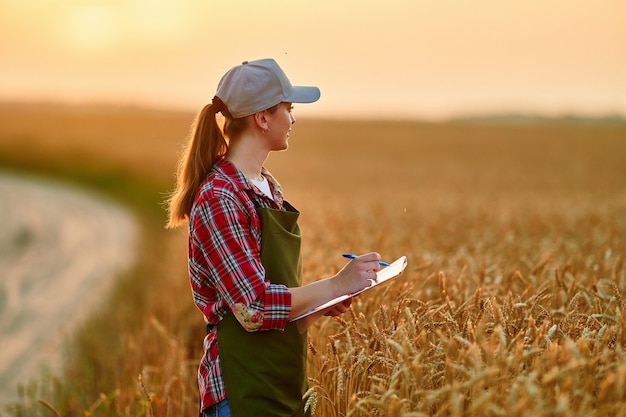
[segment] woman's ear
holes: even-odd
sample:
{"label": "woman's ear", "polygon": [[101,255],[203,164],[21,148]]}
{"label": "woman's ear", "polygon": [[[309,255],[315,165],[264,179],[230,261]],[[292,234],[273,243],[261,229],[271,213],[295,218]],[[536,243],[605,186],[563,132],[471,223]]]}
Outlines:
{"label": "woman's ear", "polygon": [[260,111],[262,112],[258,112],[253,115],[255,125],[262,131],[266,131],[269,129],[268,122],[266,116],[266,112],[264,111]]}

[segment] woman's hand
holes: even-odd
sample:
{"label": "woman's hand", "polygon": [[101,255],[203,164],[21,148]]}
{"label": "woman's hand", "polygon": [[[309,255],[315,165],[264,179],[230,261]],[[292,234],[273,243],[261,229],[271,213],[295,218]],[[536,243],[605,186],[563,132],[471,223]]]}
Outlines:
{"label": "woman's hand", "polygon": [[327,316],[337,316],[341,315],[346,312],[349,308],[352,302],[352,298],[349,298],[333,306],[327,311],[326,311],[324,315]]}
{"label": "woman's hand", "polygon": [[380,270],[379,262],[381,258],[378,253],[372,252],[357,257],[346,264],[332,279],[336,290],[336,294],[341,295],[348,294],[352,294],[369,286],[377,277],[376,272]]}
{"label": "woman's hand", "polygon": [[299,332],[302,333],[308,329],[316,320],[323,316],[338,316],[346,312],[350,306],[352,302],[352,298],[349,298],[333,306],[326,309],[310,315],[301,319],[297,321],[297,327]]}
{"label": "woman's hand", "polygon": [[[347,263],[337,274],[332,277],[310,283],[304,286],[289,288],[292,298],[292,308],[288,318],[292,319],[310,311],[316,307],[338,297],[351,294],[370,286],[377,277],[376,273],[380,268],[380,254],[372,252],[358,257]],[[332,315],[337,315],[346,311],[350,304],[350,300],[346,300],[342,303],[298,320],[299,328],[305,329],[316,319],[325,314]]]}

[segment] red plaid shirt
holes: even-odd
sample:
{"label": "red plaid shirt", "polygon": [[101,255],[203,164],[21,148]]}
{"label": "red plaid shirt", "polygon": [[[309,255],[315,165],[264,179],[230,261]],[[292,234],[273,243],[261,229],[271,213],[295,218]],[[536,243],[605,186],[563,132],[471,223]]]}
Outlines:
{"label": "red plaid shirt", "polygon": [[[241,172],[230,162],[223,160],[217,163],[207,178],[201,185],[196,195],[189,219],[189,247],[188,258],[190,279],[194,301],[210,324],[217,325],[236,303],[245,305],[250,313],[262,318],[261,330],[282,329],[286,326],[291,308],[291,294],[284,285],[272,284],[265,276],[265,272],[260,260],[261,225],[256,206],[284,210],[281,187],[264,168],[263,173],[269,180],[274,199],[268,198],[245,178]],[[199,367],[199,385],[202,410],[226,398],[217,345],[216,331],[212,331],[204,338],[204,355]]]}

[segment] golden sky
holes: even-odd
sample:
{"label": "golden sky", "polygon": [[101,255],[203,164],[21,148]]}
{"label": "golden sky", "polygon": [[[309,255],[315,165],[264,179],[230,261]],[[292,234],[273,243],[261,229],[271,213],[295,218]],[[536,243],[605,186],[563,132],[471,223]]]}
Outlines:
{"label": "golden sky", "polygon": [[316,104],[297,106],[297,114],[337,117],[431,118],[498,112],[529,112],[547,114],[626,114],[626,0],[388,0],[384,1],[352,0],[2,0],[0,7],[0,101],[29,100],[86,103],[94,102],[133,104],[196,110],[209,101],[223,72],[242,61],[273,56],[295,84],[320,86],[323,98]]}

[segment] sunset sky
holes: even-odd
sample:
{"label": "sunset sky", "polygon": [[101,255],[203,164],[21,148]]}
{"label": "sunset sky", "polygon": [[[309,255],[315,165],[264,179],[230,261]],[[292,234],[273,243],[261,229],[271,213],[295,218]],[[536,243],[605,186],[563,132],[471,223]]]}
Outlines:
{"label": "sunset sky", "polygon": [[298,0],[248,0],[2,0],[0,7],[0,101],[57,101],[73,103],[115,103],[195,110],[211,100],[221,74],[241,61],[273,56],[295,84],[320,86],[323,98],[315,105],[299,105],[296,114],[332,117],[421,118],[437,119],[460,115],[511,112],[594,115],[619,114],[626,116],[626,0],[388,0],[384,1]]}

